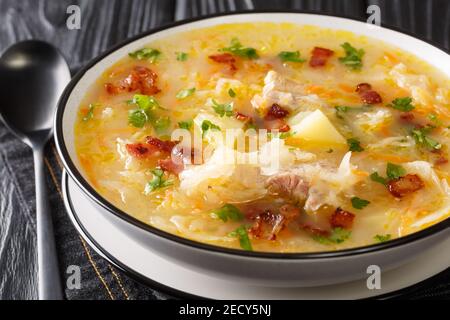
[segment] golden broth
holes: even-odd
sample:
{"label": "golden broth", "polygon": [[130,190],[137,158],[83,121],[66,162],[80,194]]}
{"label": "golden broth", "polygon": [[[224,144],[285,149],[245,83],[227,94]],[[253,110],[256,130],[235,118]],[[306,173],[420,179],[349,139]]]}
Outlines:
{"label": "golden broth", "polygon": [[[222,25],[178,34],[147,44],[147,50],[122,59],[104,73],[86,94],[75,127],[77,154],[91,184],[108,200],[137,219],[174,234],[215,245],[259,251],[292,252],[326,251],[373,244],[415,232],[448,217],[450,209],[448,179],[449,104],[450,98],[449,81],[436,70],[413,56],[378,41],[346,32],[289,24],[254,23]],[[268,134],[268,142],[280,143],[280,168],[270,172],[259,163],[250,165],[214,163],[218,150],[234,153],[235,144],[220,144],[210,136],[232,128],[267,128],[273,123],[280,124],[277,128],[288,132]],[[181,172],[154,171],[171,154],[146,142],[147,137],[169,140],[172,132],[181,126],[200,134],[204,147],[210,147],[201,164],[186,164]],[[323,66],[313,67],[309,64],[314,46],[334,51]],[[372,102],[362,91],[356,92],[357,84],[366,83],[383,99],[381,103]],[[156,81],[130,76],[136,66],[144,67],[157,74]],[[342,45],[346,42],[365,52],[361,58],[347,57]],[[268,117],[275,103],[287,117]],[[234,37],[241,43],[227,51]],[[256,150],[263,160],[263,143]],[[361,69],[353,69],[351,64],[361,62]],[[151,92],[140,100],[136,95]]]}

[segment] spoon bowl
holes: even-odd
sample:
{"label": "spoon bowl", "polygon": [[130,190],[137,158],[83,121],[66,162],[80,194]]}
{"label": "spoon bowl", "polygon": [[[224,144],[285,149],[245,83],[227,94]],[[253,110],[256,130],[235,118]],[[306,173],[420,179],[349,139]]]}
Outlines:
{"label": "spoon bowl", "polygon": [[70,72],[66,62],[58,50],[49,44],[41,41],[32,40],[18,43],[6,50],[0,58],[0,83],[2,103],[0,105],[0,113],[1,119],[10,130],[25,143],[33,149],[33,153],[35,172],[36,204],[37,246],[38,255],[39,299],[46,300],[59,300],[63,298],[61,281],[58,267],[56,249],[50,208],[48,202],[45,180],[44,161],[44,148],[52,133],[53,119],[58,100],[65,87],[70,80]]}

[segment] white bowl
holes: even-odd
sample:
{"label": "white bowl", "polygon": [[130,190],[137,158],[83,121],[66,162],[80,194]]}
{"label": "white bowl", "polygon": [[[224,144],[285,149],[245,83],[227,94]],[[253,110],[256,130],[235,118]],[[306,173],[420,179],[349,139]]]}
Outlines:
{"label": "white bowl", "polygon": [[268,12],[223,15],[182,22],[160,28],[126,41],[98,57],[91,62],[76,75],[66,89],[59,103],[55,119],[55,138],[58,151],[68,173],[98,209],[94,214],[101,214],[129,236],[142,244],[145,248],[173,261],[187,265],[205,273],[253,284],[273,286],[315,286],[346,282],[367,276],[367,266],[376,264],[384,271],[397,267],[411,260],[419,253],[450,236],[450,218],[419,232],[384,243],[339,251],[311,253],[275,253],[251,252],[214,246],[193,241],[174,235],[145,224],[117,208],[93,189],[82,169],[74,147],[74,125],[78,109],[86,91],[104,71],[130,52],[138,49],[152,41],[179,32],[226,23],[253,22],[289,22],[301,25],[312,25],[327,28],[344,30],[378,39],[410,52],[439,69],[450,78],[450,59],[447,53],[428,43],[408,35],[390,29],[368,25],[364,22],[331,16],[300,13]]}

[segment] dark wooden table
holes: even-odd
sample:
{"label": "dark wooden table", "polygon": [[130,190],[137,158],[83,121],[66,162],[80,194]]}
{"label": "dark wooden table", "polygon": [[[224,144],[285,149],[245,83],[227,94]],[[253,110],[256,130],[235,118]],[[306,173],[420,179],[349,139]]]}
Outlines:
{"label": "dark wooden table", "polygon": [[[358,18],[366,18],[367,5],[376,4],[382,8],[382,22],[399,27],[425,39],[434,41],[449,50],[450,46],[450,1],[446,0],[259,0],[45,0],[0,0],[0,52],[17,41],[28,39],[41,39],[51,42],[60,49],[68,61],[73,72],[88,61],[109,47],[127,38],[157,26],[192,17],[227,11],[272,9],[285,10],[301,10],[342,15]],[[0,299],[36,299],[36,263],[34,210],[35,206],[32,159],[30,150],[16,139],[0,123]],[[66,217],[61,198],[61,165],[55,151],[54,144],[50,143],[47,152],[46,161],[51,204],[54,217],[62,275],[65,280],[68,275],[64,272],[70,264],[79,266],[82,271],[82,287],[78,290],[65,290],[68,299],[164,299],[171,295],[134,281],[96,254],[78,235]],[[450,272],[448,271],[423,284],[403,293],[403,298],[450,298]],[[68,30],[66,26],[67,7],[74,4],[81,8],[81,30]]]}

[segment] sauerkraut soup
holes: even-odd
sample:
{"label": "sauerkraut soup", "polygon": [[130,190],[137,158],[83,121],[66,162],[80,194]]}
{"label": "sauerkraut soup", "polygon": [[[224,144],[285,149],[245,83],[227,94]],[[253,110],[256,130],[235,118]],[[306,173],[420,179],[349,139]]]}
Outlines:
{"label": "sauerkraut soup", "polygon": [[347,32],[291,24],[254,23],[250,24],[228,24],[176,34],[153,42],[133,52],[105,71],[85,95],[74,130],[77,154],[87,179],[101,195],[123,211],[152,226],[189,239],[220,246],[270,252],[305,252],[338,250],[388,241],[420,230],[447,218],[450,213],[448,148],[450,137],[450,83],[442,74],[414,56],[379,41]]}

